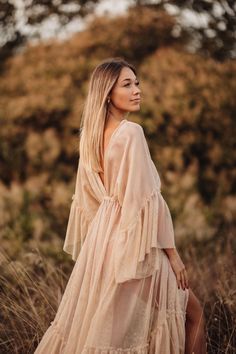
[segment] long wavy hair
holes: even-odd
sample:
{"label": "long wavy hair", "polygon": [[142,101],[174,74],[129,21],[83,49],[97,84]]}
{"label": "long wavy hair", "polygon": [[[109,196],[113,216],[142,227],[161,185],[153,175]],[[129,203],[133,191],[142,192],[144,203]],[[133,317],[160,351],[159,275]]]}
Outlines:
{"label": "long wavy hair", "polygon": [[79,154],[85,168],[98,172],[103,172],[101,161],[101,155],[103,158],[103,136],[105,124],[108,115],[109,109],[108,97],[117,81],[123,67],[127,67],[131,69],[136,76],[136,70],[134,66],[130,64],[122,58],[118,57],[119,58],[110,58],[103,61],[93,70],[89,84],[88,92],[83,108],[80,126],[80,135]]}

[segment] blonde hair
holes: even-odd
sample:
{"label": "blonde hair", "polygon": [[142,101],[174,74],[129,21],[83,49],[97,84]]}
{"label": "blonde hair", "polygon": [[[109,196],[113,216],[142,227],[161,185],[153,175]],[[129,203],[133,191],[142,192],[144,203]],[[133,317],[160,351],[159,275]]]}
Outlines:
{"label": "blonde hair", "polygon": [[104,61],[93,70],[89,84],[88,93],[85,102],[82,114],[80,128],[80,143],[79,147],[80,153],[80,159],[82,159],[84,165],[87,169],[96,171],[97,172],[103,172],[101,164],[100,157],[103,156],[103,147],[102,147],[104,127],[108,112],[108,97],[112,89],[116,83],[123,67],[128,67],[136,74],[136,69],[122,58],[109,58]]}

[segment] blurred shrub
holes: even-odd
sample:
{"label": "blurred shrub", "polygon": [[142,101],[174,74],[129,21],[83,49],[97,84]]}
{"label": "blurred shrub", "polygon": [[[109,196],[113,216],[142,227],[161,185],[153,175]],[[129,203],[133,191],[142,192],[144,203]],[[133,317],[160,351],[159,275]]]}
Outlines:
{"label": "blurred shrub", "polygon": [[[54,42],[27,48],[24,52],[8,60],[0,80],[0,139],[1,201],[2,225],[1,234],[6,243],[9,239],[54,242],[58,235],[64,239],[71,198],[73,191],[79,155],[78,135],[81,110],[87,90],[89,75],[96,64],[106,57],[121,55],[136,64],[139,72],[143,97],[141,112],[133,115],[130,119],[142,124],[145,130],[153,159],[161,176],[163,193],[169,204],[174,221],[177,241],[190,237],[201,239],[214,237],[216,231],[232,224],[235,213],[236,203],[233,181],[236,171],[234,166],[235,154],[234,144],[235,128],[233,121],[236,106],[234,97],[236,68],[235,61],[226,61],[220,64],[212,60],[184,52],[180,42],[173,42],[172,30],[175,20],[164,12],[144,7],[140,13],[133,7],[127,15],[115,18],[96,18],[89,24],[88,29],[64,43]],[[16,185],[21,197],[20,206],[15,209],[16,191]]]}

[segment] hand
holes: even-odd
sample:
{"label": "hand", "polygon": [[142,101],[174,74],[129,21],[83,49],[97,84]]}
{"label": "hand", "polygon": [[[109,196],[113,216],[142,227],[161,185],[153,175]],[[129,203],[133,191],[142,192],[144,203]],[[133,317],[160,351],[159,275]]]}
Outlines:
{"label": "hand", "polygon": [[175,252],[168,256],[171,266],[176,276],[178,287],[178,288],[182,287],[183,290],[185,290],[185,288],[189,288],[188,281],[188,277],[187,272],[185,266],[182,261],[177,251],[175,249]]}

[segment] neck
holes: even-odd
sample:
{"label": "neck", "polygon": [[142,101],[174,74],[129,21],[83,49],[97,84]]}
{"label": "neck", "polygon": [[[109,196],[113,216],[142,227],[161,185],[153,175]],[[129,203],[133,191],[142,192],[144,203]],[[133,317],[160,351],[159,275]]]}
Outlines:
{"label": "neck", "polygon": [[113,106],[109,109],[107,119],[107,121],[115,122],[113,123],[116,124],[120,122],[124,119],[126,119],[127,115],[128,112],[124,111],[125,110],[120,110]]}

